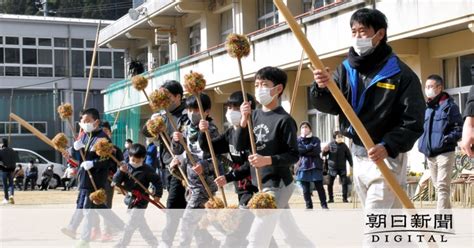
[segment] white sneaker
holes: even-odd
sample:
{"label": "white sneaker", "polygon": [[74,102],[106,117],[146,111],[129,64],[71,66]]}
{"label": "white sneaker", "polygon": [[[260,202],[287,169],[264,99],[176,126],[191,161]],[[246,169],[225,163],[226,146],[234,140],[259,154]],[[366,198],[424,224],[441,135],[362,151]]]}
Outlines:
{"label": "white sneaker", "polygon": [[3,198],[2,204],[8,204],[9,203],[8,200],[4,199]]}

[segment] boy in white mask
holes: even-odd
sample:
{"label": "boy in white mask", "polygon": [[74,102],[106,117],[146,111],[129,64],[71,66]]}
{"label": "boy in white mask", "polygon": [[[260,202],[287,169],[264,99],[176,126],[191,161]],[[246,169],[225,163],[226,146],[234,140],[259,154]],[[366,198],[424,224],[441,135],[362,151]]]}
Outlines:
{"label": "boy in white mask", "polygon": [[[251,182],[250,167],[247,158],[250,152],[245,145],[248,144],[248,132],[241,134],[242,130],[240,126],[241,117],[240,106],[243,102],[243,96],[241,91],[233,92],[227,101],[226,121],[232,125],[225,132],[212,140],[213,147],[216,154],[224,154],[229,153],[233,162],[231,171],[215,179],[216,184],[221,187],[230,182],[235,182],[235,188],[239,201],[239,205],[245,207],[251,198],[258,190]],[[206,151],[209,151],[207,140],[203,134],[199,138],[201,147]],[[202,119],[199,126],[201,133],[208,129],[209,123]],[[249,94],[246,95],[251,105],[253,111],[255,108],[255,99]]]}
{"label": "boy in white mask", "polygon": [[363,145],[359,137],[327,88],[330,76],[327,71],[319,70],[313,71],[315,81],[311,88],[311,98],[315,108],[322,112],[340,116],[340,130],[343,135],[352,139],[354,143],[351,150],[354,156],[354,173],[353,177],[355,188],[365,209],[388,209],[401,207],[401,204],[387,185],[376,164],[377,161],[384,160],[401,185],[406,181],[406,152],[412,149],[413,145],[423,132],[424,104],[420,81],[415,73],[392,52],[392,48],[387,43],[387,21],[385,15],[377,9],[362,8],[354,12],[350,20],[353,44],[349,51],[348,56],[333,74],[333,79],[358,116],[376,145],[367,151]]}
{"label": "boy in white mask", "polygon": [[152,195],[154,201],[159,201],[162,195],[162,185],[160,177],[150,166],[145,163],[146,149],[142,144],[134,144],[129,148],[130,160],[129,164],[122,164],[116,173],[113,178],[113,183],[119,185],[123,184],[124,188],[129,192],[125,199],[125,203],[127,204],[129,217],[124,230],[123,235],[119,242],[115,247],[128,247],[134,232],[138,229],[142,237],[150,247],[157,247],[158,241],[151,230],[147,223],[144,215],[149,201],[149,195],[132,179],[126,174],[129,172],[143,185],[147,188],[150,186],[153,188]]}
{"label": "boy in white mask", "polygon": [[[87,172],[89,171],[98,189],[102,189],[106,187],[108,174],[111,169],[116,166],[112,159],[99,157],[94,150],[94,145],[99,139],[104,138],[111,141],[107,134],[103,131],[101,127],[100,115],[97,109],[92,108],[82,111],[80,125],[83,130],[73,145],[74,150],[72,155],[79,158],[80,162],[80,168],[78,174],[79,186],[78,184],[79,192],[76,203],[76,210],[68,226],[60,230],[70,238],[75,238],[75,234],[77,229],[84,217],[84,222],[79,244],[87,244],[93,237],[97,237],[100,231],[96,225],[98,222],[98,214],[102,215],[108,226],[112,226],[116,229],[123,226],[123,222],[111,211],[107,211],[103,210],[108,208],[106,204],[97,205],[89,199],[89,195],[95,190]],[[84,154],[85,160],[81,157],[76,155],[81,152]],[[98,212],[89,209],[103,209]],[[115,152],[113,155],[116,156]]]}
{"label": "boy in white mask", "polygon": [[[219,187],[223,187],[226,183],[234,182],[235,190],[238,196],[239,204],[239,208],[246,208],[249,201],[256,192],[258,192],[258,188],[252,184],[250,165],[247,159],[251,151],[246,146],[249,140],[248,131],[242,134],[241,133],[243,129],[239,128],[242,115],[240,111],[240,107],[243,102],[243,95],[240,90],[231,94],[227,101],[227,106],[226,119],[231,125],[225,132],[212,140],[212,144],[216,154],[222,154],[229,153],[231,158],[232,164],[231,166],[232,170],[227,173],[216,178],[215,182]],[[239,226],[232,232],[227,235],[222,247],[245,247],[247,244],[247,240],[242,238],[248,235],[254,216],[248,212],[240,212],[238,218],[241,220]],[[209,151],[207,140],[202,134],[199,138],[200,144],[204,151]],[[208,129],[209,125],[207,121],[201,120],[199,127],[201,132],[203,132]],[[252,95],[247,94],[247,98],[251,104],[252,111],[255,109],[255,101]]]}
{"label": "boy in white mask", "polygon": [[[199,131],[198,126],[201,120],[197,100],[195,96],[191,96],[186,99],[186,105],[189,122],[189,124],[184,126],[183,133],[179,132],[173,132],[173,154],[182,154],[185,150],[178,141],[183,137],[196,163],[196,165],[191,164],[187,153],[185,161],[180,161],[177,157],[173,159],[170,165],[170,170],[176,170],[177,166],[181,166],[188,179],[188,187],[186,211],[183,214],[180,231],[181,239],[178,247],[189,247],[194,235],[198,247],[204,246],[215,247],[218,243],[205,228],[199,228],[198,224],[201,218],[200,211],[191,211],[194,209],[203,209],[205,204],[210,199],[198,175],[202,175],[213,194],[217,191],[217,185],[214,183],[215,175],[210,153],[205,151],[199,143],[199,136],[205,135]],[[200,97],[205,115],[206,119],[209,123],[209,130],[211,138],[215,138],[219,135],[218,130],[210,117],[208,116],[211,108],[211,101],[208,95],[202,93]],[[221,174],[224,172],[220,169]]]}
{"label": "boy in white mask", "polygon": [[[252,112],[251,107],[251,103],[245,101],[241,106],[242,119],[240,126],[246,129],[248,118],[252,118],[253,126],[257,150],[257,154],[250,155],[248,159],[252,168],[251,170],[253,185],[257,186],[255,167],[260,169],[262,184],[264,189],[275,193],[278,208],[289,208],[288,202],[294,189],[293,177],[290,171],[290,166],[298,161],[299,157],[297,141],[297,126],[295,120],[280,106],[279,99],[285,87],[287,80],[287,76],[285,72],[275,67],[264,67],[257,72],[255,78],[255,90],[256,100],[262,105],[262,109],[258,109]],[[242,131],[242,138],[247,135],[248,131]],[[250,144],[247,144],[247,149],[250,149]]]}
{"label": "boy in white mask", "polygon": [[[287,76],[285,72],[275,67],[264,67],[255,74],[255,91],[256,99],[263,107],[252,112],[251,102],[244,102],[241,106],[242,117],[240,126],[244,129],[241,133],[241,139],[248,135],[247,122],[248,118],[252,118],[253,128],[257,149],[257,154],[252,154],[247,157],[251,166],[252,184],[257,187],[256,168],[260,170],[263,192],[267,192],[275,196],[277,208],[282,209],[288,209],[290,199],[295,187],[290,169],[291,165],[295,164],[299,158],[297,139],[297,125],[295,121],[280,105],[280,98],[285,88],[287,81]],[[279,220],[279,225],[285,236],[285,242],[292,247],[314,247],[297,226],[293,217],[289,211],[281,211],[279,217],[276,215],[267,221],[261,218],[255,218],[249,232],[248,239],[248,247],[269,247],[274,229]],[[244,148],[250,150],[251,146],[248,142]]]}

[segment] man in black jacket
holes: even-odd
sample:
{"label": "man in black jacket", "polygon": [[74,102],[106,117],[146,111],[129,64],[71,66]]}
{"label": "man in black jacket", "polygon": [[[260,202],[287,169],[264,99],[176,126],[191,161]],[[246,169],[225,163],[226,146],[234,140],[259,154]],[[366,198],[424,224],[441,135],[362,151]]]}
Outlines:
{"label": "man in black jacket", "polygon": [[333,186],[336,176],[340,176],[339,177],[342,183],[343,202],[347,203],[348,181],[348,177],[347,173],[346,162],[349,162],[350,166],[353,166],[352,156],[350,150],[344,142],[342,134],[338,131],[335,131],[333,135],[334,141],[330,142],[323,150],[323,156],[328,156],[328,160],[329,174],[330,177],[328,187],[328,191],[329,199],[328,203],[334,203],[333,190]]}
{"label": "man in black jacket", "polygon": [[410,150],[423,131],[424,104],[420,81],[414,72],[393,53],[391,48],[387,43],[387,23],[385,15],[380,10],[363,8],[356,11],[352,16],[350,22],[352,32],[353,44],[349,51],[348,58],[338,67],[333,75],[334,80],[345,97],[351,105],[376,145],[368,151],[364,148],[360,139],[334,99],[326,87],[329,80],[329,75],[326,71],[318,70],[313,71],[315,82],[311,88],[311,94],[314,106],[320,111],[340,116],[340,129],[343,135],[353,139],[352,151],[355,156],[354,161],[354,180],[355,188],[364,207],[368,209],[379,208],[392,208],[401,207],[399,202],[389,188],[374,162],[386,159],[389,168],[395,175],[399,183],[403,184],[406,179],[406,152]]}
{"label": "man in black jacket", "polygon": [[[162,182],[168,192],[167,205],[166,207],[172,209],[185,209],[187,204],[185,197],[185,188],[182,184],[181,179],[178,178],[168,173],[173,156],[168,151],[164,144],[161,141],[161,139],[157,139],[157,147],[159,147],[159,159],[162,175]],[[178,126],[177,128],[181,129],[188,121],[186,105],[184,98],[183,89],[180,83],[174,80],[168,80],[161,86],[171,93],[170,96],[171,103],[167,110],[174,119]],[[163,244],[166,246],[171,246],[173,242],[180,220],[182,213],[181,211],[170,211],[167,215],[167,222],[162,234]],[[174,131],[168,119],[164,115],[164,119],[167,125],[167,134],[170,140]]]}
{"label": "man in black jacket", "polygon": [[12,149],[13,148],[8,147],[8,139],[2,137],[2,150],[0,150],[0,162],[1,160],[0,169],[1,173],[4,192],[4,200],[1,202],[4,204],[14,204],[14,186],[13,173],[16,167],[16,164],[19,160],[17,152]]}

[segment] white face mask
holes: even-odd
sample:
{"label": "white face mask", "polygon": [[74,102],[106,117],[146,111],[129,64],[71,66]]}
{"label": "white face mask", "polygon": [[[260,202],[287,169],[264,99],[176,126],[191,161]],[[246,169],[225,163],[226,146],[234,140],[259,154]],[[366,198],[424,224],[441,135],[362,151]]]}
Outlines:
{"label": "white face mask", "polygon": [[131,146],[130,145],[129,143],[125,143],[124,147],[127,149]]}
{"label": "white face mask", "polygon": [[132,167],[134,168],[138,168],[138,167],[142,166],[142,163],[135,163],[131,161],[129,162]]}
{"label": "white face mask", "polygon": [[232,110],[227,110],[226,114],[226,118],[228,122],[235,126],[239,126],[240,125],[241,115],[240,111]]}
{"label": "white face mask", "polygon": [[94,124],[92,123],[81,123],[81,128],[87,133],[89,133],[95,130]]}
{"label": "white face mask", "polygon": [[425,89],[425,94],[427,97],[428,98],[434,98],[436,95],[434,88],[427,88],[429,89]]}
{"label": "white face mask", "polygon": [[352,47],[353,47],[355,52],[360,56],[362,56],[370,53],[374,47],[373,47],[372,43],[372,39],[376,36],[374,35],[373,37],[369,38],[358,38],[356,37],[352,38]]}
{"label": "white face mask", "polygon": [[271,90],[275,88],[276,87],[271,88],[261,87],[262,88],[257,88],[255,93],[256,95],[256,100],[261,104],[265,106],[266,105],[270,104],[276,95],[272,96],[271,95]]}

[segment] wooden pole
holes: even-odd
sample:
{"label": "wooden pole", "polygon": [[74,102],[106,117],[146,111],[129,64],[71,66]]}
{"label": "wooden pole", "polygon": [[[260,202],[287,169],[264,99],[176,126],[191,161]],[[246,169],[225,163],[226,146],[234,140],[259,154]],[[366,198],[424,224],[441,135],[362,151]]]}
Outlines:
{"label": "wooden pole", "polygon": [[290,114],[291,116],[294,112],[295,107],[294,107],[297,95],[301,74],[303,65],[304,55],[304,50],[302,50],[300,61],[297,72],[293,89],[290,106]]}
{"label": "wooden pole", "polygon": [[[358,117],[341,92],[332,78],[330,80],[327,86],[336,101],[356,131],[365,147],[368,150],[375,146],[367,131]],[[285,4],[280,0],[273,0],[274,4],[280,11],[282,15],[286,20],[289,26],[313,65],[316,69],[325,70],[325,67],[301,30],[301,28],[297,23],[293,16]],[[398,183],[396,179],[383,160],[380,160],[375,162],[390,188],[401,202],[406,209],[413,209],[414,205]]]}
{"label": "wooden pole", "polygon": [[115,117],[113,124],[111,127],[111,133],[113,133],[113,127],[117,124],[121,111],[122,113],[121,108],[123,107],[127,94],[129,90],[129,88],[127,88],[127,90],[124,94],[123,99],[122,97],[122,101],[116,116]]}
{"label": "wooden pole", "polygon": [[[249,134],[251,146],[252,154],[257,154],[257,151],[255,139],[253,131],[252,117],[250,113],[250,116],[248,117],[247,126]],[[242,67],[241,58],[237,58],[238,62],[240,77],[240,81],[241,89],[243,96],[244,102],[248,102],[247,94],[246,93],[244,84],[243,71]],[[258,189],[261,193],[263,189],[260,171],[260,169],[255,167]]]}
{"label": "wooden pole", "polygon": [[[208,129],[207,131],[206,129],[205,134],[208,143],[209,151],[210,151],[216,178],[220,176],[220,174],[218,166],[218,161],[216,156],[215,153],[212,142],[212,138]],[[194,96],[196,99],[198,104],[200,115],[202,120],[205,120],[204,110],[203,107],[202,102],[200,98],[200,94],[195,94]],[[224,205],[227,209],[227,203],[225,194],[224,189],[223,187],[219,187],[220,190],[223,198]]]}
{"label": "wooden pole", "polygon": [[[64,152],[64,150],[58,149],[56,147],[52,141],[42,133],[20,117],[14,114],[15,113],[10,113],[10,118],[14,119],[16,121],[21,125],[27,129],[33,134],[44,142],[52,147],[62,153]],[[98,189],[92,176],[92,175],[89,170],[86,170],[93,186],[94,190],[97,191]]]}
{"label": "wooden pole", "polygon": [[[162,133],[160,133],[160,138],[161,136],[162,141],[170,154],[171,154],[173,158],[177,157],[173,154],[170,144],[170,141],[167,139],[166,134]],[[189,187],[189,182],[186,176],[186,175],[180,166],[178,166],[178,170],[179,170],[183,177],[183,179],[186,185],[185,186],[185,187]]]}
{"label": "wooden pole", "polygon": [[[144,186],[141,182],[128,171],[127,170],[127,175],[137,184],[138,184],[140,188],[142,188],[150,197],[152,194],[148,189],[148,188]],[[121,163],[116,157],[111,154],[110,157],[119,167],[121,164]],[[155,201],[158,205],[159,207],[163,209],[165,208],[161,202],[157,201]]]}
{"label": "wooden pole", "polygon": [[[196,163],[192,154],[189,149],[189,148],[183,138],[182,137],[179,141],[179,142],[183,147],[184,148],[187,155],[189,161],[193,166],[197,164]],[[209,186],[202,175],[200,174],[198,174],[199,178],[205,189],[210,199],[214,200],[214,197],[211,190],[210,190]],[[177,125],[172,116],[167,111],[165,112],[170,124],[175,132],[179,132]]]}
{"label": "wooden pole", "polygon": [[[76,135],[75,130],[73,126],[72,121],[69,117],[66,122],[67,122],[70,128],[73,135],[74,140],[76,140],[77,136]],[[94,188],[94,190],[98,190],[98,189],[91,173],[89,170],[86,170],[89,178]],[[83,151],[82,152],[82,148],[81,150],[79,150],[80,155],[82,159],[82,161],[86,161],[85,155]]]}
{"label": "wooden pole", "polygon": [[101,24],[101,20],[99,20],[97,27],[95,40],[93,52],[92,59],[90,67],[89,75],[88,80],[86,92],[85,96],[84,101],[83,109],[85,110],[87,106],[88,97],[90,89],[91,83],[92,83],[92,79],[94,68],[96,57],[98,45],[98,41]]}

